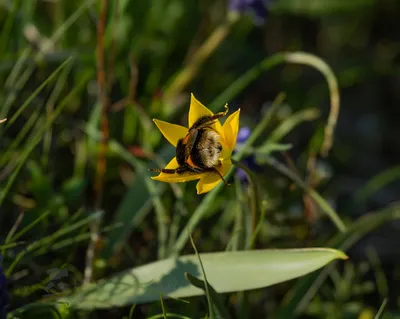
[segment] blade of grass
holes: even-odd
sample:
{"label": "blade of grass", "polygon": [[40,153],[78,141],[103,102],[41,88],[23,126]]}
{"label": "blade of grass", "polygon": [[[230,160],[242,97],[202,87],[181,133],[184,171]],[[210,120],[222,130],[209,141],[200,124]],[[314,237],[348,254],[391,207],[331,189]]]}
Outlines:
{"label": "blade of grass", "polygon": [[[7,98],[5,102],[2,107],[2,114],[6,114],[9,110],[16,97],[18,92],[26,83],[33,72],[35,68],[36,64],[32,63],[26,64],[26,62],[32,52],[32,48],[26,48],[22,53],[14,65],[5,83],[5,88],[12,92]],[[81,4],[77,9],[57,30],[52,36],[49,40],[48,45],[53,45],[61,38],[69,27],[89,8],[95,3],[95,0],[88,0]],[[40,50],[35,56],[35,60],[42,58],[42,53]],[[23,69],[23,75],[20,74]]]}
{"label": "blade of grass", "polygon": [[4,24],[2,25],[2,29],[0,37],[0,55],[3,56],[6,51],[8,44],[10,38],[12,34],[11,30],[15,20],[18,10],[21,1],[16,0],[11,4],[13,4],[6,17]]}
{"label": "blade of grass", "polygon": [[382,317],[381,316],[383,315],[383,312],[387,304],[388,299],[386,298],[385,298],[382,303],[377,313],[374,318],[374,319],[378,319]]}
{"label": "blade of grass", "polygon": [[325,127],[325,134],[323,144],[321,148],[321,153],[323,156],[327,156],[333,144],[333,137],[339,113],[340,107],[340,98],[339,93],[338,82],[332,70],[328,64],[320,58],[311,54],[304,52],[293,52],[285,54],[285,61],[289,63],[299,64],[306,65],[310,66],[316,69],[323,74],[327,82],[330,93],[330,101],[331,107],[327,123]]}
{"label": "blade of grass", "polygon": [[244,191],[239,179],[235,175],[235,183],[237,203],[236,206],[236,212],[232,235],[226,247],[226,251],[236,251],[244,248],[245,228],[246,223],[245,222],[245,217],[242,203],[245,201]]}
{"label": "blade of grass", "polygon": [[315,108],[310,108],[308,109],[302,110],[295,113],[287,118],[272,132],[268,138],[268,143],[277,143],[283,138],[297,126],[303,122],[308,121],[312,121],[318,118],[319,114],[319,110]]}
{"label": "blade of grass", "polygon": [[8,121],[5,129],[7,130],[14,122],[32,101],[35,97],[36,98],[39,93],[61,72],[66,65],[72,61],[73,57],[71,56],[62,63],[45,81],[35,90],[23,104],[22,106],[18,108],[18,109]]}
{"label": "blade of grass", "polygon": [[[359,240],[364,236],[375,229],[390,221],[400,219],[400,203],[394,203],[388,207],[374,213],[370,213],[365,215],[349,226],[347,232],[335,235],[332,239],[327,242],[326,246],[338,249],[345,252]],[[322,270],[320,270],[301,279],[297,282],[292,290],[286,295],[277,311],[277,318],[294,318],[302,311],[303,311],[331,271],[333,265],[330,265]]]}
{"label": "blade of grass", "polygon": [[121,145],[115,141],[110,141],[110,151],[112,151],[119,155],[123,159],[130,164],[135,168],[137,173],[137,177],[143,186],[143,180],[155,208],[158,227],[158,258],[161,259],[166,257],[167,244],[168,240],[168,219],[167,212],[161,199],[160,192],[161,187],[160,187],[152,180],[147,176],[147,169],[144,164],[140,162],[128,151]]}
{"label": "blade of grass", "polygon": [[331,107],[327,123],[325,127],[325,132],[324,141],[321,150],[321,154],[326,157],[333,143],[333,135],[340,109],[340,100],[337,80],[331,68],[320,58],[307,52],[280,52],[266,58],[253,67],[240,77],[218,96],[214,100],[209,106],[211,110],[215,111],[222,105],[233,99],[237,94],[245,89],[248,85],[259,77],[263,73],[284,62],[311,66],[323,74],[328,84],[330,96]]}
{"label": "blade of grass", "polygon": [[83,219],[70,226],[63,228],[48,236],[41,239],[30,244],[22,251],[17,255],[7,270],[6,274],[7,278],[11,276],[15,268],[23,258],[27,254],[32,252],[38,249],[42,246],[48,246],[58,238],[88,224],[92,219],[101,217],[102,212],[98,212]]}
{"label": "blade of grass", "polygon": [[188,229],[189,236],[192,246],[199,261],[200,266],[201,270],[204,280],[204,284],[207,300],[209,311],[209,316],[211,319],[215,318],[214,317],[213,305],[209,289],[206,275],[203,264],[201,260],[200,256],[198,252],[193,239]]}
{"label": "blade of grass", "polygon": [[384,269],[382,267],[380,259],[378,254],[375,248],[371,246],[368,246],[366,250],[366,254],[368,259],[369,259],[371,266],[371,267],[375,274],[375,279],[377,290],[380,296],[384,298],[388,297],[389,293],[389,289],[387,277],[386,277]]}
{"label": "blade of grass", "polygon": [[165,308],[163,301],[162,295],[160,293],[160,301],[162,310],[163,318],[166,319],[167,319],[167,316]]}
{"label": "blade of grass", "polygon": [[[206,292],[208,288],[211,298],[210,299],[212,300],[215,307],[216,312],[216,318],[219,318],[230,319],[231,317],[228,310],[227,310],[222,301],[220,296],[210,284],[194,276],[187,272],[185,272],[185,276],[188,281],[194,286],[203,290]],[[207,289],[206,287],[207,285],[208,287]]]}
{"label": "blade of grass", "polygon": [[22,167],[26,161],[29,157],[31,153],[40,141],[46,131],[53,123],[60,114],[64,108],[75,95],[80,92],[80,91],[91,77],[93,72],[89,71],[83,75],[81,80],[78,84],[59,105],[52,115],[52,117],[46,120],[44,124],[34,138],[34,141],[33,141],[27,145],[22,153],[18,163],[13,173],[9,178],[6,185],[0,194],[0,208],[2,204],[18,175]]}
{"label": "blade of grass", "polygon": [[133,314],[136,307],[136,305],[133,305],[130,309],[128,318],[131,319],[133,318]]}
{"label": "blade of grass", "polygon": [[[160,259],[164,258],[166,255],[168,239],[168,218],[166,210],[161,199],[161,195],[165,189],[165,185],[161,185],[156,183],[148,177],[147,166],[135,157],[119,143],[114,140],[110,140],[108,147],[111,152],[118,155],[122,159],[134,167],[137,175],[134,184],[131,188],[132,192],[127,194],[117,211],[118,221],[124,220],[127,228],[115,234],[111,234],[112,239],[108,247],[106,247],[103,257],[108,259],[118,249],[122,247],[122,240],[127,235],[127,231],[132,229],[136,215],[143,208],[147,206],[147,199],[150,198],[156,211],[156,215],[158,228],[158,255]],[[99,132],[90,127],[82,128],[87,135],[94,139],[99,139]],[[172,158],[171,148],[169,148],[161,152],[163,158]],[[134,209],[134,215],[131,213]],[[154,163],[149,164],[154,166]],[[145,187],[142,186],[144,182]]]}
{"label": "blade of grass", "polygon": [[5,244],[6,243],[10,243],[12,241],[16,241],[27,232],[30,230],[41,221],[46,218],[48,217],[51,212],[52,211],[48,210],[43,213],[39,214],[39,216],[34,220],[26,226],[13,236],[12,235],[9,239],[7,236]]}
{"label": "blade of grass", "polygon": [[[18,216],[12,227],[8,233],[7,235],[4,243],[6,244],[10,242],[10,238],[14,235],[22,221],[24,216],[24,212],[21,212]],[[2,252],[2,255],[4,255],[4,252]]]}
{"label": "blade of grass", "polygon": [[395,182],[396,180],[400,179],[400,166],[396,166],[383,171],[372,178],[364,185],[360,189],[356,191],[354,198],[355,202],[358,204],[363,202],[378,191],[391,183]]}
{"label": "blade of grass", "polygon": [[[49,119],[54,111],[54,106],[61,93],[63,88],[72,69],[72,62],[65,68],[56,82],[48,100],[45,107],[47,112],[46,115]],[[43,152],[41,161],[44,167],[46,167],[48,163],[52,135],[52,129],[50,128],[46,133],[43,139]]]}
{"label": "blade of grass", "polygon": [[[167,318],[171,318],[184,319],[192,319],[192,318],[184,316],[185,315],[181,315],[172,313],[167,313]],[[162,319],[164,316],[164,314],[158,314],[160,315],[156,315],[146,318],[149,319]]]}
{"label": "blade of grass", "polygon": [[2,251],[2,255],[4,250],[5,251],[8,249],[18,247],[24,245],[26,245],[26,242],[24,241],[20,241],[22,242],[14,242],[7,244],[0,245],[0,250]]}
{"label": "blade of grass", "polygon": [[41,110],[42,109],[38,108],[33,112],[32,116],[31,114],[28,119],[23,126],[11,143],[2,154],[0,162],[0,167],[4,167],[8,161],[10,161],[11,158],[13,153],[27,135],[31,129],[37,122]]}
{"label": "blade of grass", "polygon": [[[32,254],[35,256],[37,256],[45,254],[49,252],[53,252],[75,244],[77,244],[84,241],[89,239],[90,237],[90,233],[83,233],[85,234],[80,234],[67,239],[56,242],[52,244],[48,247],[44,247],[41,249],[39,249]],[[122,225],[112,225],[105,227],[99,231],[103,234],[105,234],[115,229],[119,229]]]}
{"label": "blade of grass", "polygon": [[248,167],[233,159],[232,158],[232,163],[237,167],[243,170],[246,174],[249,180],[249,189],[251,190],[250,203],[250,209],[252,216],[250,231],[248,235],[248,239],[245,246],[246,249],[252,249],[254,246],[256,237],[254,236],[256,227],[256,221],[259,216],[258,212],[260,207],[261,197],[261,192],[255,175]]}
{"label": "blade of grass", "polygon": [[186,66],[179,71],[172,78],[172,79],[165,89],[165,97],[170,100],[177,96],[187,85],[194,77],[205,60],[213,53],[226,37],[229,33],[233,24],[239,19],[239,15],[229,15],[227,19],[217,27],[200,47],[196,51],[190,58]]}
{"label": "blade of grass", "polygon": [[221,106],[230,101],[247,87],[251,83],[257,79],[261,74],[285,62],[285,57],[283,53],[278,53],[266,58],[243,74],[226,89],[215,98],[209,105],[210,110],[215,111],[221,107]]}
{"label": "blade of grass", "polygon": [[[23,63],[28,57],[31,49],[26,49],[22,54],[13,67],[10,74],[7,79],[5,85],[5,90],[11,92],[7,96],[5,100],[1,111],[3,115],[8,114],[11,107],[15,100],[18,95],[18,92],[22,89],[29,79],[33,72],[35,67],[34,64],[30,64],[24,69],[22,74],[20,74],[24,63]],[[1,132],[4,130],[2,128]]]}
{"label": "blade of grass", "polygon": [[322,196],[321,196],[314,190],[306,185],[297,175],[284,165],[280,163],[275,159],[271,157],[267,157],[269,158],[264,159],[265,162],[280,172],[293,181],[305,191],[320,207],[331,220],[340,232],[346,232],[346,227],[345,225],[339,216],[333,209],[325,200]]}
{"label": "blade of grass", "polygon": [[[109,121],[108,117],[109,105],[109,100],[107,86],[109,85],[107,76],[105,70],[105,48],[104,44],[105,36],[105,30],[107,21],[108,5],[108,0],[100,0],[101,6],[97,25],[96,48],[96,74],[98,94],[98,98],[101,109],[101,119],[100,123],[101,127],[101,138],[98,144],[99,150],[97,155],[94,182],[94,211],[101,210],[102,204],[107,164],[108,142],[110,133],[109,130]],[[95,219],[90,225],[91,238],[87,248],[85,261],[84,278],[84,286],[91,282],[93,275],[93,265],[96,253],[95,249],[99,240],[99,232],[101,223],[101,219]]]}

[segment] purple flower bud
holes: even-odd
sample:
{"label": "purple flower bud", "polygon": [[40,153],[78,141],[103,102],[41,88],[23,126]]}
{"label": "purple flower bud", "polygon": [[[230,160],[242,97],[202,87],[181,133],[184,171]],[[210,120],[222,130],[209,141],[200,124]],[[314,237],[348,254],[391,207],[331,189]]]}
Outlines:
{"label": "purple flower bud", "polygon": [[268,10],[267,7],[269,0],[230,0],[229,3],[229,10],[231,11],[235,11],[242,14],[248,11],[251,11],[255,16],[255,22],[260,23],[264,22],[268,14]]}
{"label": "purple flower bud", "polygon": [[237,137],[237,142],[238,144],[242,144],[245,143],[250,136],[251,135],[251,131],[249,127],[242,127],[241,129],[240,127]]}
{"label": "purple flower bud", "polygon": [[[236,150],[238,150],[247,140],[250,136],[251,134],[251,130],[250,128],[245,126],[245,127],[240,128],[238,133],[236,146]],[[259,168],[255,162],[254,157],[255,156],[250,156],[244,159],[240,162],[249,168],[253,170],[258,170]],[[245,184],[248,183],[248,179],[247,175],[242,169],[238,168],[236,172],[236,176],[238,177],[241,182]]]}

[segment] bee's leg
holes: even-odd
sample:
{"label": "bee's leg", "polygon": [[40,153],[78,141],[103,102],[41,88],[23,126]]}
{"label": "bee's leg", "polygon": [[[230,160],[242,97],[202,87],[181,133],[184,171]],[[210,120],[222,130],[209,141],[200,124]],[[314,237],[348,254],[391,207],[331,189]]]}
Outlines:
{"label": "bee's leg", "polygon": [[187,135],[183,140],[181,147],[181,149],[177,148],[177,152],[182,152],[183,149],[184,157],[184,162],[186,162],[189,157],[191,153],[197,138],[198,134],[198,130],[196,129],[191,129]]}
{"label": "bee's leg", "polygon": [[157,169],[149,168],[148,171],[155,172],[163,173],[168,174],[172,174],[176,173],[176,169]]}
{"label": "bee's leg", "polygon": [[216,113],[212,116],[209,116],[207,122],[202,125],[203,126],[207,126],[211,125],[215,123],[217,119],[227,115],[228,111],[229,111],[228,104],[225,104],[225,110],[224,112],[220,112]]}
{"label": "bee's leg", "polygon": [[207,127],[215,123],[217,119],[226,115],[227,115],[228,111],[229,111],[228,104],[226,104],[225,107],[225,111],[216,113],[214,115],[210,116],[205,116],[199,119],[193,126],[193,128],[199,129]]}
{"label": "bee's leg", "polygon": [[225,104],[225,111],[216,113],[212,116],[210,117],[210,121],[213,121],[221,117],[226,116],[229,111],[228,104]]}
{"label": "bee's leg", "polygon": [[218,170],[218,169],[214,167],[215,168],[210,169],[213,171],[219,175],[219,176],[222,180],[226,186],[230,186],[232,184],[227,183],[223,176],[222,175]]}

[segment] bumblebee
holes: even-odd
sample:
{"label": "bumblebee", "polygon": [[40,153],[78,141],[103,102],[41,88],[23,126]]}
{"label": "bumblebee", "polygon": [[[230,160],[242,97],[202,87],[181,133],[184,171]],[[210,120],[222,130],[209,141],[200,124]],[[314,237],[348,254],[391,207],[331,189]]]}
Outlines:
{"label": "bumblebee", "polygon": [[149,171],[155,172],[159,172],[167,174],[182,174],[188,172],[194,173],[213,172],[219,175],[225,185],[229,185],[225,180],[222,175],[217,169],[222,164],[219,158],[222,148],[220,141],[220,134],[211,127],[217,119],[227,115],[229,110],[227,105],[225,105],[225,112],[219,112],[211,116],[204,116],[200,118],[190,127],[187,135],[178,141],[176,148],[176,158],[179,166],[175,169],[149,169]]}

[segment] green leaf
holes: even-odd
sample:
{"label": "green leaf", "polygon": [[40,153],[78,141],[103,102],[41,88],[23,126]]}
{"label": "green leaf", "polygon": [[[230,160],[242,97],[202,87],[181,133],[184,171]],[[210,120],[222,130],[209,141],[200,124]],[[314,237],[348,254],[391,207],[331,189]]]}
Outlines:
{"label": "green leaf", "polygon": [[[218,293],[224,293],[262,288],[298,277],[319,269],[335,259],[347,259],[346,255],[340,251],[332,249],[314,248],[310,249],[258,250],[208,253],[201,254],[201,259],[207,274],[207,280]],[[204,295],[204,291],[191,285],[185,276],[185,272],[198,277],[201,273],[201,269],[197,255],[187,255],[179,257],[162,260],[125,271],[91,285],[67,297],[62,298],[58,301],[70,303],[68,304],[74,308],[86,309],[107,308],[158,301],[160,295],[176,298]]]}

